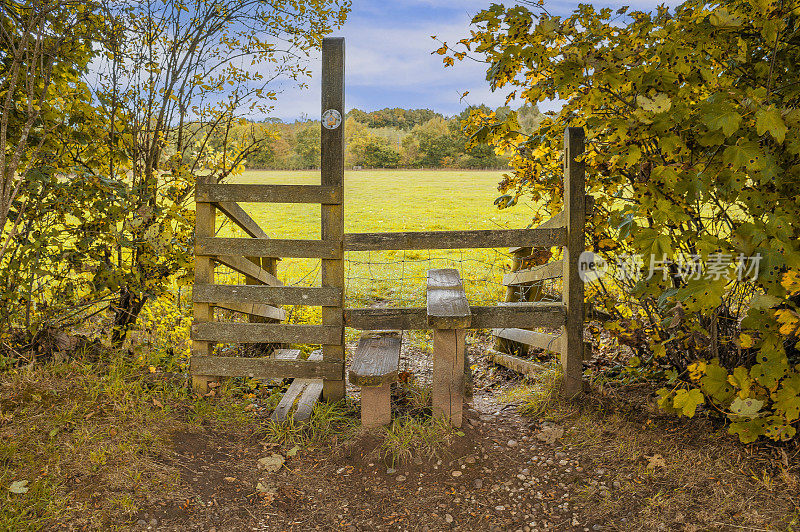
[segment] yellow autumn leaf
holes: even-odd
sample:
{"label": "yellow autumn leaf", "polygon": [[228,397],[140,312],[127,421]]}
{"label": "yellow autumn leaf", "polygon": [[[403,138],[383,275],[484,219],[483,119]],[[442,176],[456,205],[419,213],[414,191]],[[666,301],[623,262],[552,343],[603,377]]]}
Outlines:
{"label": "yellow autumn leaf", "polygon": [[796,270],[792,270],[785,273],[781,283],[784,288],[788,291],[790,295],[800,292],[800,273]]}
{"label": "yellow autumn leaf", "polygon": [[741,347],[747,349],[747,348],[751,348],[754,344],[754,340],[753,339],[750,335],[742,333],[741,335],[740,333],[739,339]]}

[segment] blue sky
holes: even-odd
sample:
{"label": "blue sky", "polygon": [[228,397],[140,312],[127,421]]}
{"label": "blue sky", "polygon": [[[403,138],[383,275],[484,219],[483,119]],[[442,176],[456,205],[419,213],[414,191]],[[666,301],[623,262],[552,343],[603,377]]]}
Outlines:
{"label": "blue sky", "polygon": [[[430,37],[435,34],[444,41],[454,42],[469,34],[469,23],[474,14],[491,4],[493,0],[354,0],[352,11],[344,28],[334,34],[346,38],[346,109],[374,110],[388,107],[429,108],[447,115],[458,113],[467,105],[484,103],[493,107],[504,104],[506,92],[491,93],[485,80],[485,65],[471,61],[464,61],[445,69],[440,56],[431,54],[439,45]],[[286,84],[272,116],[292,120],[304,115],[315,119],[319,113],[319,57],[310,62],[314,75],[305,91]],[[635,9],[650,10],[661,2],[647,0],[632,2],[594,2],[597,7],[617,7],[628,5]],[[576,2],[546,0],[545,5],[550,13],[564,15],[577,6]],[[465,90],[470,92],[463,102],[458,100]],[[667,5],[676,5],[677,1],[669,0]]]}

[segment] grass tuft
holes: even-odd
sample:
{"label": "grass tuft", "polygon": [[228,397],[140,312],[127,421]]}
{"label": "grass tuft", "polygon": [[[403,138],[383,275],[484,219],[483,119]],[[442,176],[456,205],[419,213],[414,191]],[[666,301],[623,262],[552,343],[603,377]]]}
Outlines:
{"label": "grass tuft", "polygon": [[359,424],[355,406],[346,400],[334,403],[318,402],[315,406],[311,416],[307,421],[297,422],[290,416],[284,422],[268,421],[262,431],[266,441],[281,444],[297,444],[301,445],[316,444],[332,440],[335,436],[340,441],[347,439],[355,433]]}
{"label": "grass tuft", "polygon": [[452,444],[456,433],[446,421],[438,417],[420,419],[409,415],[406,415],[395,419],[386,431],[382,447],[384,458],[392,464],[409,462],[415,455],[431,459],[438,457],[442,449],[448,449]]}
{"label": "grass tuft", "polygon": [[534,376],[530,376],[520,385],[505,392],[498,398],[498,402],[506,403],[519,402],[518,412],[524,416],[537,417],[542,415],[558,402],[562,381],[563,372],[561,365],[557,362],[552,362],[545,366],[545,369]]}

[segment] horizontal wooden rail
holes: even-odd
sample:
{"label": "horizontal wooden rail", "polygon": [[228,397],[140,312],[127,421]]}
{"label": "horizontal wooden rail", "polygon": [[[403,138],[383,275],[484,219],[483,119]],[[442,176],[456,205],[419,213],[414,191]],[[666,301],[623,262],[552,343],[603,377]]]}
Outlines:
{"label": "horizontal wooden rail", "polygon": [[563,262],[558,260],[533,268],[509,273],[504,275],[503,280],[503,284],[507,286],[516,285],[537,281],[562,277],[563,271]]}
{"label": "horizontal wooden rail", "polygon": [[[563,306],[559,303],[537,303],[522,305],[478,306],[470,307],[472,317],[469,329],[520,328],[533,328],[537,327],[554,328],[564,325],[565,319]],[[345,309],[345,326],[361,330],[379,330],[386,329],[409,330],[423,330],[432,328],[428,323],[426,308],[401,307],[397,308],[373,308]]]}
{"label": "horizontal wooden rail", "polygon": [[260,203],[301,203],[342,204],[342,188],[337,186],[307,185],[276,185],[254,184],[197,184],[195,191],[195,198],[197,202],[237,202]]}
{"label": "horizontal wooden rail", "polygon": [[269,257],[319,258],[327,259],[337,257],[338,245],[334,243],[320,240],[301,240],[246,238],[213,238],[198,238],[195,247],[195,254],[201,256],[235,255],[249,257]]}
{"label": "horizontal wooden rail", "polygon": [[514,328],[500,328],[493,331],[495,336],[534,347],[561,354],[563,345],[563,339],[562,335],[551,334]]}
{"label": "horizontal wooden rail", "polygon": [[191,339],[195,341],[203,341],[217,343],[240,343],[244,344],[259,343],[281,343],[341,345],[341,328],[336,326],[279,324],[199,322],[192,325],[191,332]]}
{"label": "horizontal wooden rail", "polygon": [[190,360],[190,370],[193,375],[206,375],[226,377],[246,377],[266,380],[286,378],[315,378],[319,379],[332,378],[340,378],[344,361],[315,361],[283,360],[264,358],[252,358],[209,356],[193,356]]}
{"label": "horizontal wooden rail", "polygon": [[269,237],[251,217],[235,202],[220,202],[213,204],[237,225],[247,234],[253,238],[268,239]]}
{"label": "horizontal wooden rail", "polygon": [[228,267],[240,273],[253,278],[265,285],[272,286],[282,286],[283,284],[273,275],[261,268],[251,261],[241,257],[221,255],[223,256],[212,256],[211,259],[218,263]]}
{"label": "horizontal wooden rail", "polygon": [[566,228],[541,229],[484,230],[462,231],[403,232],[391,233],[355,233],[345,234],[345,251],[411,250],[420,249],[458,249],[507,247],[520,244],[532,246],[545,247],[559,246],[565,244]]}
{"label": "horizontal wooden rail", "polygon": [[[268,305],[263,304],[249,303],[223,302],[216,302],[211,306],[249,315],[262,317],[279,321],[283,321],[286,317],[286,313],[283,309]],[[203,285],[194,285],[196,287]]]}
{"label": "horizontal wooden rail", "polygon": [[259,285],[208,285],[196,284],[193,288],[193,303],[216,303],[220,302],[251,303],[277,305],[337,306],[341,303],[342,289],[337,287],[290,287],[282,286],[278,287]]}

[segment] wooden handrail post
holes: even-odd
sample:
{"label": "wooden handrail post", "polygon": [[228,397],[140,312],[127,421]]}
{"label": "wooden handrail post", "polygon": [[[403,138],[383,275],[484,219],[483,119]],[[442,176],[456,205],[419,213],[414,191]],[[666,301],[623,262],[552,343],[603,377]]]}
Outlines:
{"label": "wooden handrail post", "polygon": [[[213,237],[215,232],[216,212],[215,206],[210,203],[196,203],[196,209],[195,238],[206,237]],[[195,274],[194,285],[209,284],[214,284],[214,261],[209,257],[195,255]],[[194,323],[213,321],[213,306],[208,303],[193,303],[193,317]],[[211,342],[191,340],[191,356],[208,356],[212,354],[214,344]],[[196,375],[192,372],[193,389],[202,394],[208,393],[208,383],[214,380],[213,376]]]}
{"label": "wooden handrail post", "polygon": [[[324,38],[322,48],[322,94],[321,109],[322,113],[321,136],[321,185],[342,187],[341,195],[343,199],[344,171],[344,96],[345,44],[343,38]],[[340,340],[337,345],[322,345],[323,359],[344,361],[344,200],[339,204],[321,206],[321,239],[336,245],[337,252],[335,257],[323,259],[321,267],[321,283],[323,287],[340,287],[342,292],[340,305],[322,307],[322,325],[337,326],[341,328]],[[342,364],[341,378],[336,380],[324,380],[323,396],[326,401],[338,401],[345,396],[344,364]]]}
{"label": "wooden handrail post", "polygon": [[564,376],[564,394],[570,398],[582,392],[582,380],[584,304],[584,284],[579,275],[579,257],[585,250],[585,163],[579,159],[585,150],[585,136],[582,128],[567,127],[565,131],[564,148],[564,210],[567,228],[567,241],[563,249],[563,293],[562,298],[566,313],[561,358]]}

